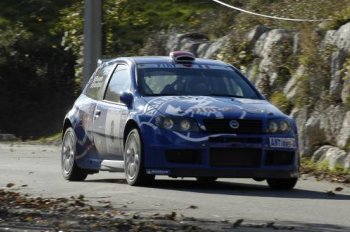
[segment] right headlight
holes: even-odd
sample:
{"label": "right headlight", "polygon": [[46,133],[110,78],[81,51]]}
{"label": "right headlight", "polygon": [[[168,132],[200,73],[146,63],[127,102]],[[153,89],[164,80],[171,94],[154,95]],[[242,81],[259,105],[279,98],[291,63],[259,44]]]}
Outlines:
{"label": "right headlight", "polygon": [[291,126],[289,122],[289,121],[282,119],[276,120],[278,119],[268,120],[267,131],[267,133],[286,133],[290,131],[291,130]]}
{"label": "right headlight", "polygon": [[198,131],[199,129],[197,122],[194,119],[190,118],[177,117],[169,116],[158,116],[155,121],[157,126],[164,129],[178,131],[183,132],[194,131]]}

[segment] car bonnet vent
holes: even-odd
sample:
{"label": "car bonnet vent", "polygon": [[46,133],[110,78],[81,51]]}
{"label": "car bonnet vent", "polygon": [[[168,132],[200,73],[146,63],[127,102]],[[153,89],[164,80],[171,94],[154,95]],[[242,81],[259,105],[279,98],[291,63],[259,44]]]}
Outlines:
{"label": "car bonnet vent", "polygon": [[177,63],[190,63],[194,61],[195,59],[195,57],[193,53],[185,51],[174,51],[170,53],[171,60],[172,59]]}

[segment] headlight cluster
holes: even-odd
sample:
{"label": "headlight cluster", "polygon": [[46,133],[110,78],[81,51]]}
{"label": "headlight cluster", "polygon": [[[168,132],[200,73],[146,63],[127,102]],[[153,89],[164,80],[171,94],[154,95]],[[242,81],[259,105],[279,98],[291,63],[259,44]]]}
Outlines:
{"label": "headlight cluster", "polygon": [[283,119],[281,120],[269,120],[268,123],[267,132],[270,133],[285,133],[289,132],[291,128],[290,124],[287,120],[283,120]]}
{"label": "headlight cluster", "polygon": [[155,121],[155,122],[158,127],[163,128],[169,130],[179,131],[184,132],[193,131],[197,131],[199,130],[197,122],[193,119],[180,117],[172,117],[166,116],[168,117],[158,116]]}

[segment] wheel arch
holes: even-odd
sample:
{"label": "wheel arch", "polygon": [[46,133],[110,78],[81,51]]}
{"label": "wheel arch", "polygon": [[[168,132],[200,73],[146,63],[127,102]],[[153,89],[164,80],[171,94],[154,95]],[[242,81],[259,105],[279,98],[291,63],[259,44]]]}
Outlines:
{"label": "wheel arch", "polygon": [[72,124],[68,118],[67,117],[64,121],[63,125],[62,136],[62,140],[64,135],[64,134],[66,130],[70,127],[73,127]]}
{"label": "wheel arch", "polygon": [[123,147],[125,144],[126,140],[129,133],[132,129],[137,129],[141,137],[141,134],[140,129],[136,121],[132,119],[130,119],[127,123],[124,130],[123,137]]}

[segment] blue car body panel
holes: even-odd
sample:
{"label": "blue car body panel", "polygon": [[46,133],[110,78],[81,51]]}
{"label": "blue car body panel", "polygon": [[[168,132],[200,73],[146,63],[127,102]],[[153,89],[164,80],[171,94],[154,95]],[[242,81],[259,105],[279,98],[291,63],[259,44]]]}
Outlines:
{"label": "blue car body panel", "polygon": [[[122,63],[127,65],[130,71],[131,87],[129,91],[133,97],[132,106],[127,108],[126,104],[105,101],[102,94],[99,99],[92,99],[83,92],[76,101],[73,107],[67,114],[65,118],[65,129],[68,122],[73,128],[77,137],[76,148],[77,152],[76,163],[80,168],[98,172],[101,168],[101,163],[106,160],[123,161],[123,146],[127,135],[125,130],[131,125],[136,125],[142,138],[144,162],[144,167],[147,173],[152,175],[187,176],[241,177],[262,178],[293,178],[298,176],[299,164],[297,137],[297,129],[293,119],[283,114],[260,95],[259,99],[255,99],[215,96],[143,96],[138,89],[137,64],[151,64],[175,66],[174,62],[167,57],[138,57],[134,58],[120,58],[112,60],[102,65]],[[165,116],[194,119],[198,125],[198,130],[186,132],[165,129],[156,124],[159,116]],[[268,122],[273,119],[282,119],[287,121],[292,128],[286,133],[267,133]],[[202,59],[196,59],[195,64],[202,65],[215,65],[234,68],[222,62]],[[232,132],[227,124],[232,122],[244,125],[249,129],[243,131]],[[250,130],[251,123],[257,123],[257,128]],[[106,86],[108,81],[102,85]],[[212,125],[212,130],[208,129]]]}

